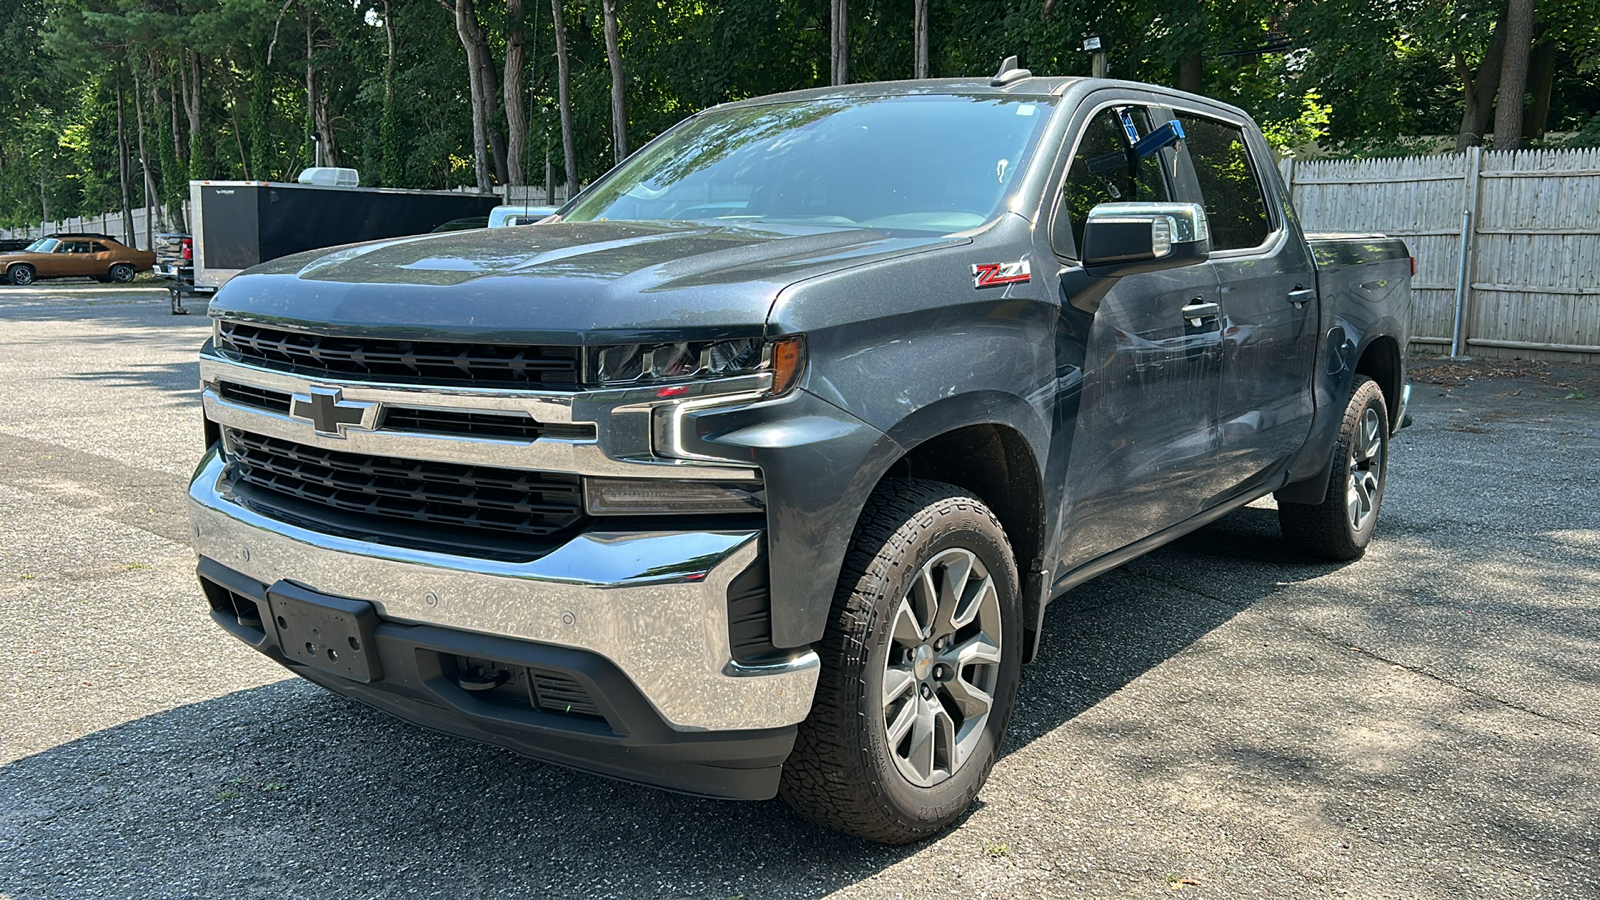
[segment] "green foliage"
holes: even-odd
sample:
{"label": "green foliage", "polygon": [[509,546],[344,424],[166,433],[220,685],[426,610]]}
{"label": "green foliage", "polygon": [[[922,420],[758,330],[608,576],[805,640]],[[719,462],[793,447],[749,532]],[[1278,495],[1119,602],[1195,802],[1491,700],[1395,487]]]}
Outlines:
{"label": "green foliage", "polygon": [[[362,169],[364,184],[437,189],[474,183],[466,62],[450,14],[435,0],[390,0],[397,40],[394,103],[385,101],[386,43],[381,0],[11,0],[0,2],[0,226],[113,209],[119,202],[115,97],[121,92],[130,153],[138,154],[133,95],[138,91],[158,204],[176,225],[190,178],[287,179],[312,160],[307,66],[324,96],[341,163]],[[1185,68],[1198,76],[1202,91],[1251,111],[1275,146],[1286,150],[1314,142],[1357,155],[1417,149],[1423,135],[1454,135],[1462,114],[1462,70],[1478,66],[1505,0],[933,0],[930,59],[935,76],[988,75],[1008,53],[1039,74],[1088,75],[1092,59],[1080,45],[1091,34],[1102,37],[1113,77],[1174,85]],[[699,109],[731,100],[827,83],[829,4],[811,0],[620,0],[630,146],[637,147]],[[1585,146],[1600,142],[1600,0],[1540,3],[1537,38],[1557,47],[1548,126]],[[591,181],[612,164],[609,82],[599,0],[565,0],[580,180]],[[563,182],[550,8],[546,0],[525,0],[527,51],[524,102],[530,123],[523,171],[542,183],[547,150]],[[911,3],[856,0],[849,5],[852,81],[907,78],[913,65]],[[496,67],[504,61],[505,5],[477,0]],[[191,55],[200,62],[199,129],[190,129],[183,88]],[[135,159],[132,198],[145,203]],[[504,134],[503,111],[489,125]]]}

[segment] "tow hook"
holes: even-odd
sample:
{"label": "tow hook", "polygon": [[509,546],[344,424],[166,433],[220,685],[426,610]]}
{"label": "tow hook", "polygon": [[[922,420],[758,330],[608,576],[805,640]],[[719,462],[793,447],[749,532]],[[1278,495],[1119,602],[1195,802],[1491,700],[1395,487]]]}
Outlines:
{"label": "tow hook", "polygon": [[510,679],[510,673],[503,669],[496,669],[491,672],[478,668],[458,676],[457,682],[459,687],[468,691],[488,691],[507,683]]}

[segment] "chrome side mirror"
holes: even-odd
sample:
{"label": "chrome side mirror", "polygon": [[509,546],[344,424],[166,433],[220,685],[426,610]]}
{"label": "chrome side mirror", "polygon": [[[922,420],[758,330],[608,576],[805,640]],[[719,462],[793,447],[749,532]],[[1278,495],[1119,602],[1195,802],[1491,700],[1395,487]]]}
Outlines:
{"label": "chrome side mirror", "polygon": [[1189,203],[1106,203],[1095,206],[1088,214],[1084,227],[1082,255],[1085,273],[1099,277],[1111,277],[1183,266],[1205,261],[1211,249],[1208,221],[1202,206]]}

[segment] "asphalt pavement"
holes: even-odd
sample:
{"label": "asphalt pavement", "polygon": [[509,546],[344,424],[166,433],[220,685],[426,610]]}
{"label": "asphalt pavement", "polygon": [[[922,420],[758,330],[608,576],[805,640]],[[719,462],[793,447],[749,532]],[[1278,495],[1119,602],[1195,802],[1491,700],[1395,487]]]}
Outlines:
{"label": "asphalt pavement", "polygon": [[210,328],[204,315],[172,316],[159,290],[52,285],[0,288],[0,845],[0,898],[665,897],[669,898],[866,897],[1600,897],[1600,370],[1492,360],[1420,367],[1411,427],[1393,445],[1389,488],[1375,545],[1361,562],[1338,566],[1291,556],[1282,545],[1270,503],[1257,504],[1072,592],[1051,607],[1041,659],[1026,669],[1007,750],[971,815],[939,840],[892,850],[816,829],[777,801],[746,804],[693,799],[577,773],[405,724],[296,679],[212,625],[194,578],[181,497],[201,448],[195,352]]}

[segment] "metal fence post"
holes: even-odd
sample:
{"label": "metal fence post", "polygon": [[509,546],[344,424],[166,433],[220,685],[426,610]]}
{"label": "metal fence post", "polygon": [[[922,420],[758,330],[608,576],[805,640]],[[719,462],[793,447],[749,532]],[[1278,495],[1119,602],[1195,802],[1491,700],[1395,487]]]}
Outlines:
{"label": "metal fence post", "polygon": [[1463,183],[1463,211],[1462,242],[1457,286],[1456,319],[1452,335],[1451,356],[1457,356],[1467,349],[1470,337],[1478,238],[1481,227],[1479,212],[1481,185],[1480,177],[1482,149],[1479,145],[1466,150],[1467,169]]}

